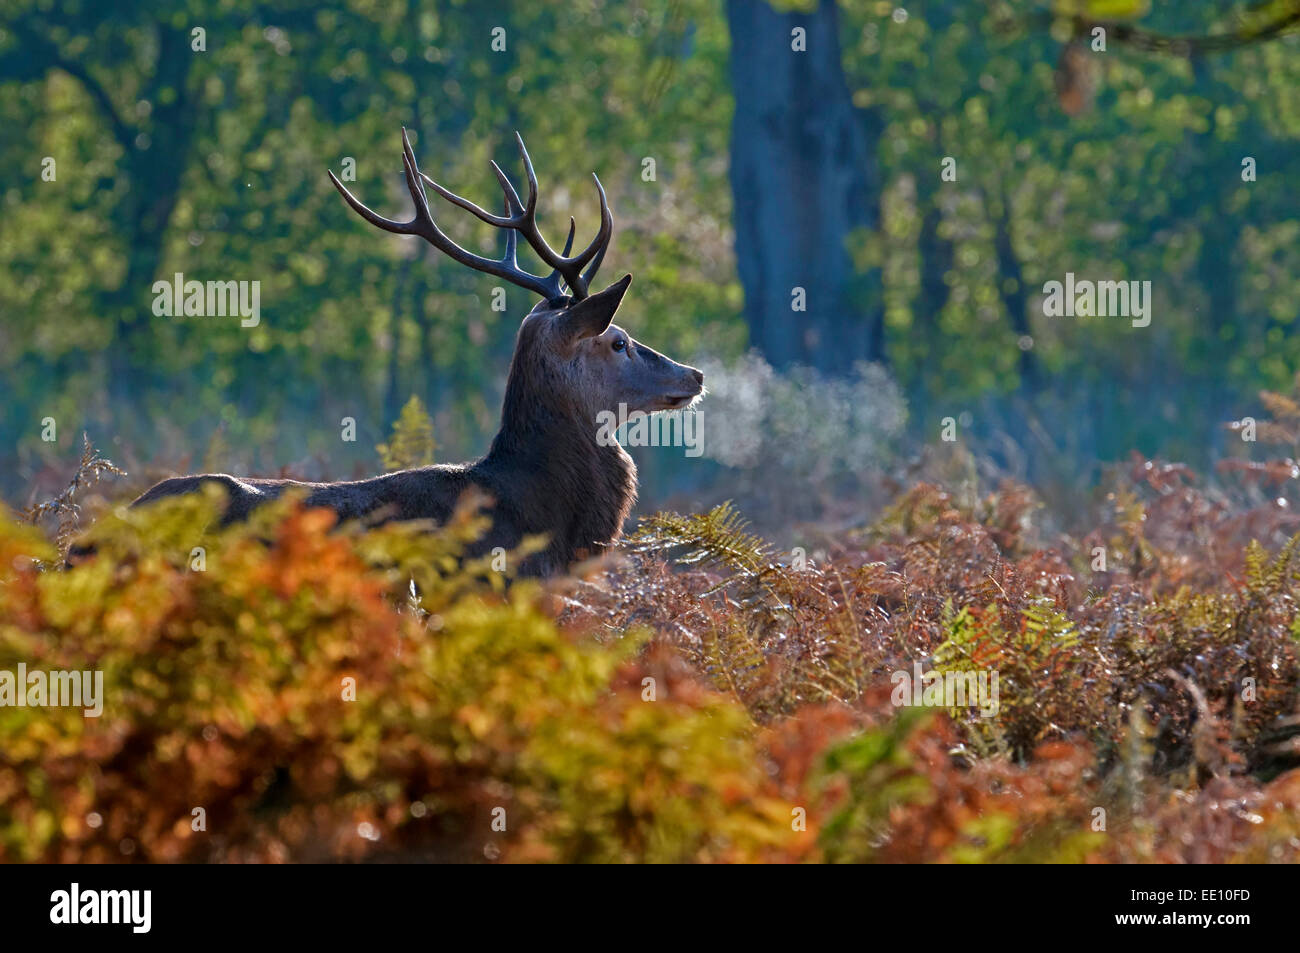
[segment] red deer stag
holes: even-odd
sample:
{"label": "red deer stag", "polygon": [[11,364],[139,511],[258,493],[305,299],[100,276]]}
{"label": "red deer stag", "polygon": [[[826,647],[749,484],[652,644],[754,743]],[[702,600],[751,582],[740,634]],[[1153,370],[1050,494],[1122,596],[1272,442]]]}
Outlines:
{"label": "red deer stag", "polygon": [[[604,191],[596,177],[601,209],[600,231],[585,250],[570,258],[575,229],[572,220],[563,254],[557,254],[541,236],[536,220],[538,190],[535,172],[521,137],[515,135],[530,185],[526,205],[495,161],[491,164],[505,196],[505,215],[495,215],[448,191],[419,170],[408,137],[403,129],[404,173],[416,212],[409,223],[385,219],[356,199],[331,172],[330,179],[352,209],[374,226],[400,235],[421,237],[458,262],[537,293],[542,299],[521,322],[509,370],[500,425],[486,456],[471,464],[427,466],[353,482],[309,483],[280,479],[244,479],[222,474],[177,477],[160,482],[137,499],[133,506],[193,490],[206,483],[218,483],[229,493],[225,522],[244,519],[252,508],[296,486],[306,491],[306,504],[333,509],[341,520],[353,518],[446,521],[463,491],[476,486],[490,497],[491,527],[474,552],[516,547],[526,535],[543,534],[550,543],[519,567],[522,574],[551,576],[582,558],[602,552],[616,540],[636,497],[636,468],[619,443],[598,441],[597,414],[626,405],[628,410],[648,412],[685,408],[702,394],[703,374],[637,342],[611,321],[632,279],[630,274],[595,295],[588,290],[612,238],[613,223]],[[506,232],[506,252],[501,259],[484,258],[460,247],[446,236],[431,217],[425,183],[446,200]],[[524,271],[516,261],[517,236],[522,235],[551,272],[546,278]]]}

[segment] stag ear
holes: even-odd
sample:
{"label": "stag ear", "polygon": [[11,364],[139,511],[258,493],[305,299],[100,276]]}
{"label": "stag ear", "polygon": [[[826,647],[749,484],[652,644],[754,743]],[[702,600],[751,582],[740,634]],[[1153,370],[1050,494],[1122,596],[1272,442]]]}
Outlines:
{"label": "stag ear", "polygon": [[608,328],[632,279],[632,274],[627,274],[616,283],[597,293],[575,303],[560,313],[558,320],[560,331],[567,343],[573,344],[583,339],[601,334]]}

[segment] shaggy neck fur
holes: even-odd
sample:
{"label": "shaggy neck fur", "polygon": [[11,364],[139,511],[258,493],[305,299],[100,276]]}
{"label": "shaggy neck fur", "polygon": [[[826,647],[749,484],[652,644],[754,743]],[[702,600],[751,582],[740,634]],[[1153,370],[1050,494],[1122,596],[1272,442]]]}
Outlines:
{"label": "shaggy neck fur", "polygon": [[616,443],[604,447],[597,442],[595,412],[565,396],[574,392],[553,379],[557,372],[535,356],[539,350],[521,339],[534,330],[525,326],[510,367],[500,428],[487,455],[473,468],[490,484],[502,487],[498,495],[525,533],[545,533],[551,538],[550,555],[564,565],[604,550],[617,539],[636,498],[636,468],[630,456]]}

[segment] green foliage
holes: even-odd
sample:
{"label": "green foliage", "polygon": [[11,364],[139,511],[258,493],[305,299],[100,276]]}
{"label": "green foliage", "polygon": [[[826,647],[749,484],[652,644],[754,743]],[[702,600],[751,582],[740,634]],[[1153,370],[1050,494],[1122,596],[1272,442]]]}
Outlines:
{"label": "green foliage", "polygon": [[398,419],[393,425],[392,434],[388,443],[378,445],[376,449],[386,470],[391,471],[430,465],[434,463],[435,444],[433,420],[417,395],[412,395],[404,407]]}
{"label": "green foliage", "polygon": [[1044,689],[1074,678],[1080,686],[1086,682],[1079,669],[1087,663],[1079,651],[1079,638],[1070,619],[1047,600],[1038,599],[1025,606],[1013,623],[1017,629],[1006,631],[998,604],[986,607],[966,606],[954,613],[948,605],[943,622],[948,638],[933,651],[933,671],[942,676],[962,676],[971,672],[998,677],[997,712],[990,717],[978,709],[951,709],[950,715],[964,725],[979,756],[1000,755],[1024,756],[1050,734],[1055,733],[1071,712],[1061,710],[1062,705],[1073,707],[1082,700],[1077,696]]}
{"label": "green foliage", "polygon": [[[844,69],[856,104],[882,123],[882,228],[855,248],[860,268],[882,267],[889,361],[922,419],[933,420],[941,408],[970,407],[976,419],[994,417],[1048,470],[1060,459],[1063,480],[1097,460],[1115,459],[1135,447],[1202,461],[1226,406],[1248,407],[1258,388],[1280,389],[1293,377],[1299,358],[1293,326],[1299,269],[1269,262],[1268,255],[1292,257],[1299,204],[1290,190],[1300,113],[1283,107],[1300,71],[1290,39],[1189,57],[1173,44],[1153,44],[1155,55],[1124,35],[1210,35],[1228,41],[1296,5],[1236,3],[1191,12],[1168,4],[1080,0],[1047,5],[1029,0],[993,3],[972,12],[953,0],[936,0],[894,17],[895,4],[841,4]],[[1152,279],[1156,300],[1152,327],[1140,330],[1122,319],[1051,319],[1038,306],[1041,288],[1069,272],[1095,279]],[[1106,51],[1093,52],[1091,32],[1053,10],[1106,21]],[[1258,179],[1243,180],[1244,157],[1255,159]],[[945,157],[955,160],[955,180],[940,178]],[[1024,416],[1042,422],[1041,432],[1016,426]]]}
{"label": "green foliage", "polygon": [[770,547],[759,537],[748,532],[748,523],[728,500],[703,514],[683,514],[661,512],[646,518],[628,542],[628,546],[635,550],[686,548],[687,552],[675,558],[680,565],[721,565],[746,579],[759,580],[766,573],[775,572]]}
{"label": "green foliage", "polygon": [[848,790],[844,802],[821,830],[821,836],[829,861],[868,858],[879,840],[890,832],[889,812],[896,807],[926,803],[934,795],[922,776],[906,771],[912,761],[902,744],[906,738],[930,715],[921,708],[906,709],[883,727],[866,731],[832,748],[825,756],[824,771],[828,774],[843,774],[848,780]]}

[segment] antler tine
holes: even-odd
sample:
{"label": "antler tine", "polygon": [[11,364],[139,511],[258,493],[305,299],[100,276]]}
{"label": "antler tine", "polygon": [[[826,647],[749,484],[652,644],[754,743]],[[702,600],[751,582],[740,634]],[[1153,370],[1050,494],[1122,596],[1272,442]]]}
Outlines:
{"label": "antler tine", "polygon": [[602,245],[588,267],[582,275],[583,281],[589,285],[602,263],[608,248],[608,242],[604,245]]}
{"label": "antler tine", "polygon": [[[570,219],[570,226],[562,255],[567,256],[571,250],[576,233],[576,222],[572,216]],[[553,269],[547,280],[560,280],[562,277],[558,269]]]}
{"label": "antler tine", "polygon": [[[419,173],[421,179],[438,194],[453,204],[475,215],[483,221],[496,227],[502,227],[515,229],[520,227],[524,210],[508,181],[493,161],[493,167],[507,194],[507,215],[499,216],[486,211],[474,203],[450,191],[423,172]],[[512,194],[514,199],[514,205],[508,200]],[[514,210],[517,204],[519,213]]]}
{"label": "antler tine", "polygon": [[402,131],[403,149],[403,167],[404,177],[415,207],[415,216],[412,223],[424,237],[428,238],[427,230],[439,231],[433,221],[426,194],[422,186],[417,164],[405,128]]}
{"label": "antler tine", "polygon": [[[525,213],[525,209],[513,185],[507,176],[495,161],[491,159],[490,164],[506,197],[510,207],[512,215],[521,215]],[[535,196],[530,196],[530,200],[535,204]]]}
{"label": "antler tine", "polygon": [[[609,209],[606,194],[597,175],[593,172],[593,177],[599,194],[601,209],[601,227],[592,244],[598,246],[592,257],[589,265],[583,273],[582,278],[584,282],[589,284],[596,274],[611,243],[613,227],[612,214]],[[589,249],[577,257],[579,261],[585,257],[591,249]]]}
{"label": "antler tine", "polygon": [[331,181],[352,209],[368,222],[375,226],[390,232],[405,235],[411,235],[416,234],[411,227],[411,223],[403,223],[387,219],[374,212],[352,194],[338,179],[331,170],[327,172]]}
{"label": "antler tine", "polygon": [[[517,231],[513,229],[505,229],[506,241],[506,250],[503,260],[509,264],[517,267]],[[505,199],[506,213],[508,214],[512,211],[508,197]]]}

